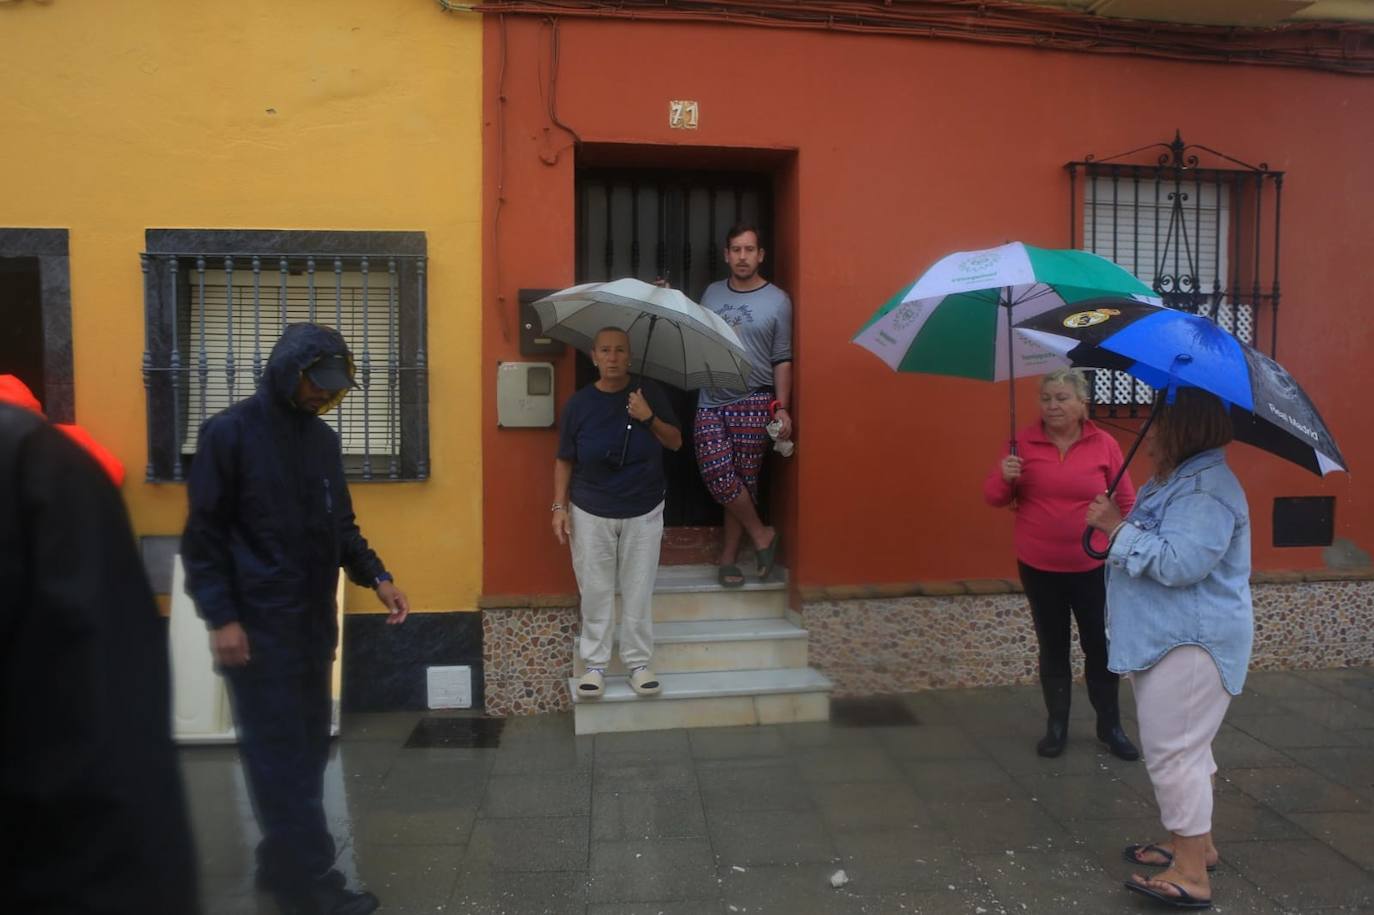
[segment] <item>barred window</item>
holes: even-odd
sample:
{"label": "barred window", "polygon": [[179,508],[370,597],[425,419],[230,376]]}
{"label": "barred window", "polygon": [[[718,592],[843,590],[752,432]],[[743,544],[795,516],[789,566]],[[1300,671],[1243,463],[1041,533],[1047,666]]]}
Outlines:
{"label": "barred window", "polygon": [[144,368],[148,418],[148,481],[184,480],[204,420],[255,391],[273,345],[288,323],[313,322],[337,327],[352,350],[358,387],[324,418],[340,435],[346,472],[352,480],[411,480],[428,478],[428,454],[425,237],[423,233],[295,232],[211,230],[149,230],[143,259],[146,321]]}
{"label": "barred window", "polygon": [[[1188,145],[1177,134],[1172,143],[1158,143],[1105,159],[1090,158],[1066,164],[1070,178],[1070,245],[1103,255],[1131,272],[1152,288],[1167,306],[1209,317],[1244,342],[1258,346],[1261,311],[1267,312],[1272,354],[1277,332],[1279,220],[1283,173],[1269,171],[1265,164],[1251,166],[1204,146]],[[1094,402],[1108,408],[1125,407],[1133,414],[1153,401],[1153,390],[1122,372],[1094,371]],[[1203,167],[1200,153],[1221,161],[1218,167]],[[1130,161],[1140,152],[1148,162]]]}

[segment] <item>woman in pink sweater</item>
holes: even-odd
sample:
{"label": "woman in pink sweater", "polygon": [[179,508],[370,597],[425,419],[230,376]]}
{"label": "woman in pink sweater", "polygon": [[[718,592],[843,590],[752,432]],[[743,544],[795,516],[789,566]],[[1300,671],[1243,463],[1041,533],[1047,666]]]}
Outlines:
{"label": "woman in pink sweater", "polygon": [[[1037,753],[1048,758],[1061,755],[1066,743],[1071,698],[1070,615],[1077,621],[1080,643],[1085,656],[1085,676],[1089,698],[1097,714],[1097,735],[1113,755],[1126,760],[1138,760],[1139,752],[1121,728],[1118,700],[1118,676],[1108,670],[1104,615],[1105,587],[1103,563],[1086,555],[1081,543],[1087,506],[1104,491],[1124,463],[1118,442],[1086,418],[1090,392],[1085,374],[1078,369],[1060,369],[1043,376],[1040,389],[1040,421],[1018,431],[1015,454],[1006,454],[985,480],[984,493],[990,506],[1010,506],[1015,514],[1014,538],[1020,576],[1031,609],[1039,646],[1039,672],[1048,715],[1046,735],[1037,743]],[[1124,516],[1134,504],[1135,492],[1129,476],[1122,476],[1114,497]]]}

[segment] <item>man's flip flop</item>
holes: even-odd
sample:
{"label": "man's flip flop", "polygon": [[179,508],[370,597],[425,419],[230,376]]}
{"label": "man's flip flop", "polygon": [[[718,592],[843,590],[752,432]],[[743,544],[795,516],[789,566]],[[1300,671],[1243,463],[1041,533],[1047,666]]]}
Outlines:
{"label": "man's flip flop", "polygon": [[717,578],[720,585],[726,588],[741,588],[745,583],[745,577],[737,565],[723,565],[718,567]]}
{"label": "man's flip flop", "polygon": [[1212,907],[1212,899],[1200,899],[1193,896],[1176,883],[1166,881],[1162,881],[1175,889],[1179,895],[1175,896],[1161,892],[1132,879],[1123,883],[1127,889],[1173,907],[1188,909],[1208,909]]}
{"label": "man's flip flop", "polygon": [[[1134,844],[1126,846],[1123,850],[1123,857],[1129,862],[1139,866],[1152,867],[1167,867],[1173,864],[1174,858],[1173,854],[1166,849],[1154,844]],[[1159,855],[1165,859],[1162,863],[1142,860],[1136,856],[1143,852],[1151,852]],[[1205,866],[1208,872],[1215,872],[1217,864],[1210,864]]]}
{"label": "man's flip flop", "polygon": [[775,530],[774,538],[768,546],[756,552],[756,559],[758,567],[758,575],[761,580],[767,580],[772,574],[781,540],[781,530]]}

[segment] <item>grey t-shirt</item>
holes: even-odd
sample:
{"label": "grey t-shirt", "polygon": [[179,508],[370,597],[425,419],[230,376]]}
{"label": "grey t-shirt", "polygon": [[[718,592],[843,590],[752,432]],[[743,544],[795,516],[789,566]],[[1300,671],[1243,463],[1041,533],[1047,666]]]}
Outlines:
{"label": "grey t-shirt", "polygon": [[[702,295],[701,304],[718,315],[733,327],[744,347],[751,369],[748,379],[749,390],[774,387],[774,367],[778,364],[792,361],[792,304],[788,295],[771,282],[751,291],[741,292],[731,288],[727,280],[721,280],[710,285]],[[699,392],[698,406],[703,407],[717,407],[740,400],[750,392],[725,389],[704,389]]]}

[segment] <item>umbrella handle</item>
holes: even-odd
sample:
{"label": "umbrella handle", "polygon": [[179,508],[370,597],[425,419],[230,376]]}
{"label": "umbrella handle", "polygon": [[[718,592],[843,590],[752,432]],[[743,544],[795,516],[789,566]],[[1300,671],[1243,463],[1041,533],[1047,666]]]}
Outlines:
{"label": "umbrella handle", "polygon": [[[1121,467],[1107,489],[1106,495],[1111,498],[1155,419],[1159,402],[1157,397],[1155,404],[1152,408],[1136,439],[1132,444],[1124,459]],[[1091,540],[1096,528],[1088,527],[1083,534],[1081,543],[1086,554],[1096,560],[1104,560],[1108,557],[1110,548],[1106,551],[1101,551],[1092,546]]]}

